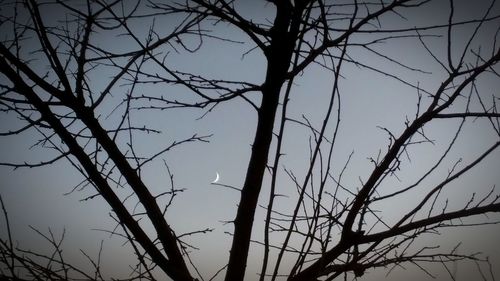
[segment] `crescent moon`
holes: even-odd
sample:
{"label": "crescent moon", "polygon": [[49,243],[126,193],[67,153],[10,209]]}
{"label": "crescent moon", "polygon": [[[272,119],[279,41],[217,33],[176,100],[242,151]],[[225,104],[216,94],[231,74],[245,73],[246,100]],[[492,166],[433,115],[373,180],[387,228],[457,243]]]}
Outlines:
{"label": "crescent moon", "polygon": [[216,177],[214,181],[213,180],[212,185],[213,183],[217,183],[219,179],[219,174],[220,173],[216,172]]}

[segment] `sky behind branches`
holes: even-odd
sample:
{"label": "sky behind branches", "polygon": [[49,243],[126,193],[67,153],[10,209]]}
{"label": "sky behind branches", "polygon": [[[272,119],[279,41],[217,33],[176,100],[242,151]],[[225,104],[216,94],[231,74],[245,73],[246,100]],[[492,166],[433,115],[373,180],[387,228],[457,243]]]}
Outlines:
{"label": "sky behind branches", "polygon": [[[244,99],[235,99],[209,109],[134,110],[131,114],[137,126],[147,125],[161,131],[161,135],[149,134],[134,138],[138,152],[148,155],[174,142],[194,135],[209,136],[210,143],[188,143],[172,150],[142,171],[142,178],[155,194],[170,189],[168,169],[174,175],[175,187],[185,190],[174,199],[166,218],[178,234],[213,227],[213,232],[188,239],[201,250],[193,250],[195,260],[209,277],[226,263],[230,244],[231,221],[234,217],[239,195],[237,191],[213,184],[216,173],[220,174],[219,183],[238,188],[243,184],[256,122],[256,111]],[[62,160],[50,166],[31,169],[0,167],[0,193],[7,207],[16,240],[26,248],[45,250],[42,241],[28,226],[44,231],[49,227],[58,234],[65,230],[65,251],[70,257],[84,263],[85,259],[78,251],[83,248],[91,256],[97,256],[100,240],[104,240],[103,267],[124,277],[129,271],[128,264],[135,261],[132,251],[122,238],[108,234],[117,225],[109,215],[110,209],[101,198],[80,201],[96,193],[90,186],[71,192],[83,180],[67,160]],[[334,153],[333,174],[338,176],[352,155],[343,178],[343,185],[355,190],[366,180],[373,166],[369,158],[376,158],[379,151],[385,151],[389,138],[384,128],[398,134],[404,129],[406,117],[410,119],[416,114],[417,90],[387,76],[353,64],[348,64],[342,69],[341,92],[340,133]],[[188,55],[170,50],[165,63],[179,70],[217,78],[248,81],[257,84],[262,83],[265,73],[265,60],[244,35],[230,27],[218,25],[214,27],[213,36],[223,36],[242,43],[205,39],[199,51]],[[395,38],[388,42],[375,45],[374,49],[389,55],[396,61],[425,71],[411,71],[388,61],[361,47],[351,49],[349,57],[398,76],[413,84],[431,92],[439,87],[444,75],[441,67],[414,38]],[[327,108],[333,74],[314,64],[296,80],[289,111],[291,118],[319,127]],[[380,188],[381,192],[412,183],[435,162],[459,126],[459,120],[441,120],[425,129],[428,137],[434,140],[434,144],[421,144],[410,150],[409,160],[404,162],[397,179],[389,180]],[[458,230],[454,228],[444,229],[441,236],[431,234],[420,239],[432,246],[439,245],[448,251],[461,241],[460,253],[483,252],[492,258],[494,276],[500,276],[500,247],[494,242],[500,233],[500,226],[492,225]],[[478,198],[487,194],[492,187],[500,183],[500,153],[496,151],[470,173],[448,188],[449,208],[459,208],[465,205],[475,191]],[[461,157],[464,166],[498,139],[487,120],[471,119],[465,122],[463,135],[450,154],[449,160],[428,183],[443,177]],[[291,121],[287,126],[284,144],[283,168],[294,173],[298,179],[303,179],[309,155],[309,136],[305,127]],[[33,133],[0,139],[0,159],[4,162],[37,162],[51,157],[52,152],[34,145],[42,136]],[[392,29],[422,25],[446,24],[448,16],[447,0],[436,2],[405,14],[406,21],[396,14],[380,19],[381,26]],[[386,220],[392,221],[409,209],[421,190],[408,193],[389,205],[379,206]],[[273,6],[262,2],[239,1],[236,7],[248,18],[272,20]],[[457,1],[455,18],[466,20],[483,14],[490,1]],[[293,208],[295,189],[285,173],[278,176],[283,184],[278,187],[277,211]],[[101,109],[103,124],[112,129],[120,117],[120,108],[111,116],[105,117],[123,97],[128,87],[116,88],[108,104]],[[111,36],[103,32],[94,34],[96,44],[125,51],[138,48],[119,35]],[[386,280],[421,280],[428,277],[413,265],[394,270]],[[475,44],[485,53],[490,52],[497,26],[493,24],[482,30]],[[181,88],[159,88],[154,85],[142,85],[137,91],[146,94],[162,94],[184,97],[188,94]],[[446,55],[445,37],[424,37],[443,31],[430,31],[422,37],[439,58]],[[258,245],[251,249],[247,280],[256,280],[262,254]],[[468,280],[477,272],[474,264],[458,264],[451,270],[457,270],[458,280]],[[460,52],[473,29],[463,26],[455,29],[456,52]],[[500,81],[487,77],[481,89],[488,96],[499,98]],[[0,130],[15,128],[16,119],[0,112]],[[92,79],[92,87],[101,88],[114,73],[98,73]],[[361,280],[379,280],[389,269],[369,272]],[[146,35],[151,19],[137,20],[136,31]],[[60,10],[46,10],[43,16],[52,20],[64,18]],[[173,27],[180,18],[154,22],[155,26]],[[443,268],[431,267],[438,275],[438,280],[450,280]],[[254,239],[262,239],[264,224],[258,223],[254,230]],[[367,42],[372,34],[353,36],[352,42]],[[259,208],[256,220],[261,222],[265,214],[264,208]],[[261,196],[263,206],[267,201],[267,188]],[[250,93],[250,99],[258,103],[258,94]],[[458,102],[457,108],[465,108],[466,99]],[[26,51],[36,47],[27,42]],[[35,67],[41,70],[46,66],[41,63]],[[498,2],[493,10],[500,12]],[[192,48],[198,43],[193,38]],[[475,223],[475,218],[464,223]]]}

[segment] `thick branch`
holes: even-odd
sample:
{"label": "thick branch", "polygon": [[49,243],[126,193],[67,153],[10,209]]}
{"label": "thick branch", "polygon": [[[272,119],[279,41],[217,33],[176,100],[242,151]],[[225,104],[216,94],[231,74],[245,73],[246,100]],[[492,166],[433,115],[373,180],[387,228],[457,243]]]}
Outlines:
{"label": "thick branch", "polygon": [[443,119],[450,118],[455,118],[474,117],[483,117],[494,118],[498,118],[500,117],[500,113],[490,112],[492,113],[486,112],[466,112],[464,113],[446,113],[438,114],[434,117],[437,118]]}
{"label": "thick branch", "polygon": [[454,212],[445,213],[424,219],[412,222],[386,231],[364,236],[357,241],[361,244],[364,243],[368,243],[378,241],[399,235],[421,228],[433,225],[441,222],[448,221],[455,219],[463,218],[481,214],[489,213],[493,212],[498,213],[500,212],[500,203],[495,203],[483,206],[466,209],[459,210]]}
{"label": "thick branch", "polygon": [[189,281],[193,280],[187,272],[180,267],[178,267],[178,263],[172,259],[168,261],[133,218],[116,195],[88,156],[75,139],[67,130],[57,117],[56,118],[50,109],[16,73],[4,59],[0,56],[0,65],[3,69],[3,73],[11,80],[18,92],[26,97],[40,113],[45,121],[50,124],[53,129],[68,147],[71,154],[75,156],[83,167],[97,188],[100,193],[111,206],[119,218],[130,230],[141,245],[162,269],[175,280],[184,281]]}

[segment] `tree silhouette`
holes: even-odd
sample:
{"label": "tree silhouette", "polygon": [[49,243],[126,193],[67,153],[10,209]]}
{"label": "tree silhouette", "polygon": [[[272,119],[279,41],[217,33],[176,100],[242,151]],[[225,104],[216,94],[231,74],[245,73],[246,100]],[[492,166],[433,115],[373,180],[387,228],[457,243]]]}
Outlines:
{"label": "tree silhouette", "polygon": [[[150,154],[141,142],[146,136],[160,134],[148,117],[149,112],[193,112],[202,119],[219,108],[241,100],[256,113],[251,152],[240,187],[218,184],[240,192],[232,222],[231,245],[227,263],[214,277],[230,281],[244,280],[250,248],[260,248],[263,254],[259,272],[259,280],[329,280],[363,276],[367,269],[433,262],[446,264],[461,260],[488,261],[473,254],[459,254],[456,249],[444,253],[417,243],[418,238],[445,228],[496,223],[495,216],[477,216],[500,212],[500,203],[495,189],[454,203],[447,190],[490,157],[498,157],[500,127],[496,89],[500,51],[497,41],[500,15],[497,3],[493,0],[472,17],[461,16],[467,9],[463,2],[450,0],[446,4],[446,14],[424,20],[418,18],[443,5],[443,1],[417,0],[372,1],[278,0],[252,4],[241,1],[210,0],[170,1],[26,1],[2,1],[0,57],[1,87],[0,104],[3,115],[18,117],[1,135],[13,139],[36,134],[43,137],[34,144],[47,149],[47,159],[38,163],[1,163],[14,168],[35,167],[66,161],[82,174],[84,181],[74,190],[94,188],[95,192],[84,200],[104,199],[112,210],[117,225],[111,232],[124,238],[137,257],[137,266],[132,278],[163,279],[162,272],[177,281],[206,279],[191,256],[188,236],[203,235],[211,228],[178,235],[165,216],[175,198],[181,191],[172,182],[170,191],[158,193],[148,185],[143,172],[169,158],[169,152],[188,143],[208,142],[212,136],[196,134],[170,143]],[[380,125],[379,130],[389,138],[386,142],[370,144],[378,147],[378,154],[364,155],[372,167],[358,171],[349,164],[358,147],[350,147],[347,158],[338,155],[339,138],[346,137],[341,118],[347,111],[369,119],[360,109],[342,104],[343,98],[351,95],[343,85],[349,81],[369,84],[361,73],[399,85],[396,90],[414,98],[414,112],[405,112],[397,127]],[[102,279],[97,261],[95,274],[89,274],[64,260],[60,241],[51,231],[48,235],[38,231],[54,248],[54,255],[37,254],[16,245],[4,207],[7,235],[1,242],[2,275],[9,280]],[[246,56],[257,54],[263,60],[258,69],[263,75],[262,81],[230,80],[239,69],[220,69],[214,64],[214,74],[199,73],[187,60],[209,46],[213,48],[241,47],[242,63]],[[480,153],[456,158],[451,152],[466,132],[470,120],[487,124],[489,146]],[[306,95],[310,101],[326,95],[324,112],[319,119],[309,120],[310,108],[302,103],[298,114],[289,102],[300,98],[300,85],[309,72],[328,81],[330,89],[311,88]],[[436,64],[426,69],[408,63],[393,53],[401,42],[410,42],[411,48],[404,51],[408,56],[421,51]],[[427,129],[446,121],[454,130],[444,139],[435,140]],[[309,158],[293,158],[292,139],[305,135],[308,143],[302,148]],[[424,167],[413,164],[412,158],[427,151],[435,158]],[[359,183],[342,179],[349,170],[359,174]],[[246,14],[247,5],[260,5],[263,14]],[[406,206],[397,210],[389,208],[407,196],[412,198]],[[283,164],[284,159],[301,163],[299,173]],[[380,111],[399,106],[396,101],[387,99]],[[437,84],[421,82],[412,76],[439,79]],[[288,208],[278,207],[277,200],[286,200]],[[262,236],[254,234],[256,225],[263,229]],[[368,144],[375,136],[362,135]],[[187,61],[171,59],[172,56],[185,57]],[[262,217],[256,214],[260,207],[264,212]]]}

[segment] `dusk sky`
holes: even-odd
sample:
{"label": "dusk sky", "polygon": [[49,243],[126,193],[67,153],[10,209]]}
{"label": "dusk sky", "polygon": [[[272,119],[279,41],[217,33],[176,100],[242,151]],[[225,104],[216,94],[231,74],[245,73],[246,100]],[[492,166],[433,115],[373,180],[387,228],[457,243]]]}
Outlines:
{"label": "dusk sky", "polygon": [[[171,189],[166,165],[174,177],[175,188],[185,189],[175,197],[166,214],[168,222],[178,234],[209,228],[215,230],[187,239],[200,250],[193,250],[192,255],[206,281],[226,264],[231,241],[232,224],[239,198],[238,191],[222,186],[242,187],[256,127],[256,110],[242,98],[219,104],[212,109],[177,108],[165,110],[132,110],[130,114],[136,127],[148,126],[163,133],[159,134],[140,134],[134,139],[136,152],[145,156],[152,155],[170,144],[194,136],[209,136],[209,142],[193,142],[180,145],[144,167],[140,175],[154,194]],[[68,259],[85,268],[92,268],[80,249],[95,258],[103,240],[102,269],[106,278],[127,276],[137,258],[124,238],[108,234],[117,224],[110,216],[111,209],[101,197],[81,201],[96,192],[91,185],[80,188],[83,177],[66,159],[44,167],[14,169],[7,166],[0,166],[0,193],[7,209],[13,234],[20,247],[44,252],[49,250],[48,244],[28,226],[47,232],[49,227],[59,237],[65,229],[64,252]],[[418,99],[417,90],[388,76],[347,62],[341,73],[340,126],[333,154],[332,174],[338,177],[350,157],[349,163],[342,176],[342,185],[353,191],[358,190],[374,168],[370,159],[386,151],[390,139],[384,127],[398,136],[405,128],[405,120],[415,118]],[[225,24],[214,25],[208,24],[204,28],[213,28],[213,36],[222,36],[242,44],[206,38],[197,53],[175,52],[169,45],[162,49],[167,56],[166,64],[175,69],[219,79],[240,80],[260,85],[265,77],[266,58],[244,34]],[[426,91],[433,92],[438,88],[447,74],[416,38],[399,38],[375,45],[374,49],[403,64],[426,71],[412,71],[390,62],[361,47],[354,47],[347,52],[350,58],[393,74]],[[466,166],[499,139],[488,119],[466,119],[457,142],[440,168],[423,183],[421,188],[379,204],[379,214],[389,222],[394,222],[415,205],[427,190],[444,178],[460,158],[459,168]],[[416,144],[404,158],[396,178],[390,178],[380,186],[380,194],[412,184],[439,159],[460,125],[460,120],[436,120],[424,130],[433,143]],[[317,64],[313,64],[295,80],[288,111],[289,118],[311,123],[316,128],[320,127],[327,109],[334,75]],[[459,254],[482,252],[493,264],[492,272],[496,279],[500,279],[500,225],[486,225],[460,228],[443,228],[441,235],[429,234],[420,238],[415,245],[441,246],[445,253],[461,242]],[[293,172],[299,182],[303,181],[310,156],[309,143],[311,136],[310,129],[289,121],[286,128],[278,190],[283,196],[276,199],[276,212],[290,212],[295,205],[296,188],[284,170]],[[475,198],[482,198],[496,185],[500,184],[500,150],[496,149],[475,168],[445,189],[438,200],[439,210],[443,207],[447,198],[450,210],[464,207],[475,192]],[[19,135],[0,138],[0,163],[33,163],[50,159],[56,152],[36,144],[42,137],[35,129]],[[449,2],[439,0],[398,14],[393,13],[379,19],[382,28],[393,29],[447,23]],[[386,277],[391,267],[368,271],[360,280],[451,280],[443,265],[422,264],[437,277],[433,279],[411,263],[397,267]],[[99,110],[99,119],[107,129],[115,128],[124,108],[114,110],[129,89],[124,82],[114,89],[113,95]],[[235,7],[244,16],[259,22],[273,21],[274,6],[263,1],[235,1]],[[473,41],[471,48],[481,47],[481,53],[490,54],[500,43],[498,32],[500,21],[496,19],[485,24]],[[135,50],[138,46],[128,38],[100,31],[93,34],[92,42],[96,45],[121,51]],[[480,19],[490,2],[485,0],[471,1],[456,1],[456,20]],[[494,75],[485,75],[478,84],[478,90],[488,103],[500,103],[500,78]],[[171,95],[181,99],[192,100],[192,96],[179,86],[166,87],[144,84],[135,91],[148,95]],[[476,264],[472,262],[459,262],[449,268],[456,271],[457,280],[480,280]],[[262,257],[262,248],[255,244],[251,248],[246,280],[257,281]],[[454,30],[454,54],[460,54],[476,25],[463,25]],[[446,36],[423,38],[438,58],[446,60]],[[100,92],[116,73],[101,71],[90,72],[91,87]],[[20,127],[23,123],[12,113],[0,112],[0,131],[5,132]],[[258,207],[252,239],[262,240],[265,210]],[[165,34],[180,22],[181,18],[154,21],[155,27]],[[145,39],[152,19],[135,20],[135,31]],[[65,17],[63,9],[44,10],[43,17],[52,23]],[[498,213],[464,220],[466,224],[500,221]],[[269,173],[265,176],[260,205],[266,205],[270,178]],[[351,42],[367,42],[372,34],[354,36]],[[3,215],[0,220],[0,239],[7,237]],[[0,25],[0,40],[6,40],[9,32],[4,25]],[[27,40],[25,48],[27,54],[40,46]],[[249,93],[247,98],[258,104],[260,93]],[[463,110],[468,102],[464,97],[453,109]],[[500,15],[500,3],[496,3],[490,15]],[[33,61],[33,67],[43,73],[46,66]],[[130,194],[130,190],[117,188],[119,195],[125,197]],[[481,107],[476,99],[470,107],[477,112]],[[447,30],[428,31],[429,34],[445,35]],[[422,107],[430,103],[424,93]],[[219,184],[210,184],[219,173]],[[327,135],[332,136],[334,128],[333,121]],[[490,281],[489,269],[481,265]],[[0,81],[4,84],[7,78],[0,73]],[[126,147],[127,138],[122,138],[122,147]],[[135,200],[126,205],[133,209]],[[195,47],[197,42],[192,38],[191,46]],[[150,72],[161,71],[151,67]],[[213,280],[222,280],[222,274]],[[469,51],[470,61],[475,62]]]}

